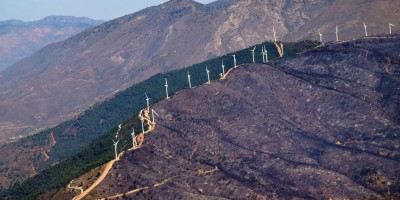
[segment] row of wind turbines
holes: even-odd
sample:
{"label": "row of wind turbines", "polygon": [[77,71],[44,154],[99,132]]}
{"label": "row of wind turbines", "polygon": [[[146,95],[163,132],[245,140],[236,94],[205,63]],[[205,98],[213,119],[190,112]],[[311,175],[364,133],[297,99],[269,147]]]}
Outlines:
{"label": "row of wind turbines", "polygon": [[[150,109],[150,102],[151,98],[145,93],[146,109],[149,114],[151,110],[151,123],[155,125],[155,116],[159,116],[157,112],[153,109]],[[132,148],[134,149],[138,147],[138,145],[136,139],[135,139],[137,135],[135,132],[134,128],[132,128],[132,134],[131,132],[132,142]],[[143,112],[141,112],[140,116],[141,124],[141,128],[142,130],[140,134],[144,134],[146,132],[145,125],[145,118]],[[269,62],[268,61],[268,53],[264,44],[261,51],[261,54],[263,58],[263,63]],[[118,159],[117,145],[120,140],[112,140],[113,142],[115,157],[116,162]],[[165,78],[165,86],[164,84],[165,89],[166,99],[170,99],[169,91],[168,89],[169,87],[167,78]],[[207,82],[204,84],[209,84],[211,83],[210,76],[210,70],[206,66]],[[222,59],[221,68],[222,68],[221,79],[224,79],[225,75],[225,67],[224,62]],[[192,88],[191,78],[191,74],[187,71],[188,87]],[[231,55],[233,58],[233,64],[234,64],[233,68],[237,68],[238,66],[236,56],[234,53],[233,55]],[[255,53],[256,45],[254,48],[250,50],[252,54],[252,62],[255,63]],[[116,136],[115,134],[116,139],[118,138],[120,130],[122,125],[120,124],[117,131]]]}
{"label": "row of wind turbines", "polygon": [[[365,37],[369,37],[368,36],[367,26],[365,22],[363,22],[364,32]],[[337,24],[336,27],[335,31],[336,41],[339,41],[339,35],[338,37],[339,29]],[[389,34],[392,34],[392,27],[396,26],[395,25],[391,23],[388,23],[389,30]],[[323,43],[323,37],[322,39],[323,33],[322,35],[320,31],[318,31],[319,37],[320,42]]]}
{"label": "row of wind turbines", "polygon": [[[151,110],[151,123],[155,125],[155,115],[159,116],[157,112],[153,109],[150,110],[150,99],[146,92],[145,94],[147,107],[146,108],[149,114]],[[261,47],[261,52],[263,63],[269,62],[268,57],[268,52],[265,45]],[[134,150],[138,145],[136,140],[136,136],[134,128],[132,128],[132,134],[131,132],[132,140],[132,146]],[[145,122],[144,124],[145,118],[142,111],[140,116],[142,132],[139,134],[143,134],[146,132],[145,127]],[[118,160],[118,156],[117,147],[119,140],[116,141],[112,140],[114,148],[115,156],[115,160]],[[221,79],[224,79],[226,75],[225,71],[225,67],[223,59],[222,60],[221,66],[222,70],[220,74]],[[170,99],[168,88],[169,87],[167,78],[165,78],[165,83],[164,88],[165,86],[166,99]],[[252,58],[252,62],[255,63],[255,51],[257,46],[255,46],[250,50]],[[210,75],[210,71],[206,65],[206,72],[208,81],[204,84],[211,84]],[[188,87],[192,89],[191,76],[188,70],[187,75]],[[236,55],[234,54],[230,56],[234,57],[233,58],[233,68],[238,68],[237,62]],[[337,24],[336,26],[335,33],[336,37],[336,41],[339,41],[339,29]],[[275,44],[277,44],[276,31],[273,25],[273,35]],[[366,38],[368,36],[367,25],[364,22],[363,24]],[[395,25],[389,22],[389,34],[392,34],[392,29]],[[319,30],[319,38],[321,43],[323,43],[323,37],[322,39],[323,34]],[[121,124],[120,124],[117,132],[115,136],[117,140],[119,133],[121,129]],[[280,47],[283,56],[283,44],[280,42]]]}

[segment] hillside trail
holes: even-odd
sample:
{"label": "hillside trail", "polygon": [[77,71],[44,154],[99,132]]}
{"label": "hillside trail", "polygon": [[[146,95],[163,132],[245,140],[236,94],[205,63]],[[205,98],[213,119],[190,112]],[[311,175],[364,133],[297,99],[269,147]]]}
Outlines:
{"label": "hillside trail", "polygon": [[[74,200],[80,200],[82,199],[90,193],[95,187],[101,183],[108,174],[111,169],[116,161],[118,161],[120,157],[124,156],[125,151],[123,151],[117,155],[117,160],[114,159],[108,162],[105,167],[98,179],[87,189],[84,191],[81,189],[81,194],[80,194],[72,199]],[[143,112],[144,119],[149,128],[144,132],[135,137],[135,139],[139,145],[136,147],[128,149],[127,151],[130,151],[138,149],[142,146],[144,139],[144,135],[148,133],[149,133],[155,129],[155,124],[157,123],[152,123],[148,112],[146,109],[142,109],[139,114],[139,118],[142,114]],[[75,189],[77,188],[73,188],[71,189]]]}

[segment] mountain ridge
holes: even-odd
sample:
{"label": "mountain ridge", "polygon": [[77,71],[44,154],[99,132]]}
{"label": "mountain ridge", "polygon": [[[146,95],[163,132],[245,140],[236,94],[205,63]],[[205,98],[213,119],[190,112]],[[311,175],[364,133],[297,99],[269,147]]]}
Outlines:
{"label": "mountain ridge", "polygon": [[0,71],[3,71],[5,68],[10,66],[20,60],[27,57],[36,51],[50,43],[60,41],[78,33],[86,28],[102,23],[104,21],[90,19],[85,17],[59,16],[49,16],[37,21],[26,22],[19,20],[14,20],[0,21]]}

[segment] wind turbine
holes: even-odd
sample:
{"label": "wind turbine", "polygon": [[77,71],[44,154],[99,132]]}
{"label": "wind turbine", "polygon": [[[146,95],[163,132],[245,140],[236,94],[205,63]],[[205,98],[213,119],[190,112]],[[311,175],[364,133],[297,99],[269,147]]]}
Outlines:
{"label": "wind turbine", "polygon": [[209,76],[210,70],[209,72],[207,65],[206,67],[206,71],[208,80],[207,84],[210,84],[210,74]]}
{"label": "wind turbine", "polygon": [[222,60],[222,66],[221,64],[222,70],[222,76],[226,75],[225,74],[225,69],[224,71],[225,65],[224,67],[223,58]]}
{"label": "wind turbine", "polygon": [[336,24],[336,41],[340,40],[338,38],[338,26]]}
{"label": "wind turbine", "polygon": [[153,109],[152,110],[152,123],[155,124],[155,118],[154,114],[158,116],[159,117],[158,113]]}
{"label": "wind turbine", "polygon": [[135,134],[134,128],[132,128],[132,134],[131,132],[132,140],[133,144],[132,142],[133,145],[133,149],[134,148],[136,147]]}
{"label": "wind turbine", "polygon": [[267,51],[265,46],[264,45],[265,57],[266,62],[269,62],[268,57],[268,51]]}
{"label": "wind turbine", "polygon": [[254,64],[255,61],[255,52],[256,46],[251,50],[250,50],[252,53],[252,58]]}
{"label": "wind turbine", "polygon": [[166,94],[166,98],[169,99],[168,90],[168,85],[167,78],[165,78],[165,82]]}
{"label": "wind turbine", "polygon": [[277,42],[275,29],[273,25],[273,29],[274,41]]}
{"label": "wind turbine", "polygon": [[237,66],[237,63],[235,53],[233,56],[232,54],[234,61],[234,68],[238,67]]}
{"label": "wind turbine", "polygon": [[141,117],[142,133],[144,134],[145,130],[144,129],[144,119],[143,112],[142,112],[140,117]]}
{"label": "wind turbine", "polygon": [[284,55],[283,44],[282,42],[280,45],[281,46],[282,56]]}
{"label": "wind turbine", "polygon": [[262,54],[263,63],[265,63],[265,55],[264,57],[265,53],[265,49],[264,51],[265,47],[264,45],[262,48],[261,54]]}
{"label": "wind turbine", "polygon": [[389,24],[389,34],[391,34],[392,33],[391,28],[392,26],[396,26],[390,23]]}
{"label": "wind turbine", "polygon": [[320,30],[319,32],[320,42],[323,43],[322,38],[323,35],[320,33]]}
{"label": "wind turbine", "polygon": [[365,36],[367,37],[368,36],[367,31],[367,27],[365,23],[363,23],[365,31]]}
{"label": "wind turbine", "polygon": [[147,109],[149,113],[150,112],[149,105],[149,100],[152,99],[148,97],[147,93],[145,93],[147,105]]}
{"label": "wind turbine", "polygon": [[192,88],[191,83],[191,75],[189,74],[189,70],[187,73],[188,78],[189,88]]}
{"label": "wind turbine", "polygon": [[113,140],[112,140],[114,144],[113,144],[115,148],[114,147],[115,151],[115,161],[119,160],[118,159],[117,149],[117,145],[119,141],[118,139],[116,142]]}

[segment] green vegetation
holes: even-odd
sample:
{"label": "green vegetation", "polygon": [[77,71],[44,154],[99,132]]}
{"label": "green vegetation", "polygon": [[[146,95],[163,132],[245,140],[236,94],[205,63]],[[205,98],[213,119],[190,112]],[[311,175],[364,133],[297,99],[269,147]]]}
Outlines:
{"label": "green vegetation", "polygon": [[[136,130],[140,130],[139,122],[136,118],[140,110],[146,106],[145,93],[147,93],[151,99],[152,104],[165,98],[165,78],[168,78],[170,96],[180,90],[188,88],[187,75],[188,70],[192,76],[192,86],[197,86],[206,82],[207,78],[205,69],[207,65],[212,79],[218,79],[221,72],[221,62],[223,58],[227,70],[233,66],[232,52],[231,54],[212,59],[183,69],[173,71],[163,74],[158,74],[117,94],[112,98],[97,104],[74,119],[63,123],[51,129],[42,132],[36,135],[26,138],[25,141],[33,141],[33,145],[42,145],[47,143],[50,132],[54,132],[54,136],[57,143],[49,153],[50,159],[41,165],[43,170],[35,176],[21,183],[15,184],[8,189],[0,192],[0,197],[8,197],[11,199],[35,199],[39,195],[49,190],[64,187],[69,181],[114,158],[112,143],[111,139],[113,138],[117,130],[117,124],[124,123],[121,132],[122,138],[119,144],[119,151],[126,149],[131,146],[131,136],[132,126]],[[319,44],[317,42],[306,41],[298,43],[285,43],[284,49],[285,53],[285,57],[292,56],[299,52],[313,48]],[[261,45],[265,45],[268,51],[269,60],[278,59],[278,53],[274,44],[270,42],[257,45],[256,54],[256,61],[260,63],[262,60],[260,53],[261,49]],[[250,48],[235,52],[238,64],[248,63],[252,62]]]}

